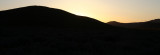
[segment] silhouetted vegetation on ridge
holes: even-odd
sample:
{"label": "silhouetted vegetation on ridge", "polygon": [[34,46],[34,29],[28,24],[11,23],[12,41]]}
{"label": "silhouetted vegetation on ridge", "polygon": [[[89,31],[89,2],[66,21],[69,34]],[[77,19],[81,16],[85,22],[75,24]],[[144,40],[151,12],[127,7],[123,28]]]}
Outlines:
{"label": "silhouetted vegetation on ridge", "polygon": [[122,28],[118,27],[115,27],[91,18],[82,16],[77,16],[68,12],[59,9],[51,8],[40,6],[27,6],[29,7],[25,7],[14,9],[3,11],[0,12],[0,55],[152,55],[159,54],[160,44],[160,38],[159,31],[147,30],[127,29]]}

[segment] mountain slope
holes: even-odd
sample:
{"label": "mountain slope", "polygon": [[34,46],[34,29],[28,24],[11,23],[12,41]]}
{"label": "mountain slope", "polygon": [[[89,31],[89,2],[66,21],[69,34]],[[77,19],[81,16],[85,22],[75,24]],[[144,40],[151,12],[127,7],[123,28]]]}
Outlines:
{"label": "mountain slope", "polygon": [[159,50],[160,42],[159,31],[139,30],[126,29],[115,27],[117,28],[114,27],[91,18],[81,16],[77,16],[75,15],[62,10],[51,8],[40,6],[27,6],[29,7],[24,7],[10,10],[2,11],[0,13],[0,55],[159,55]]}
{"label": "mountain slope", "polygon": [[113,21],[106,23],[114,26],[116,26],[128,28],[134,28],[138,29],[136,28],[141,29],[154,29],[152,30],[156,29],[154,30],[160,30],[160,19],[156,19],[152,20],[144,22],[130,23],[122,23],[114,21]]}
{"label": "mountain slope", "polygon": [[0,20],[0,25],[8,26],[12,26],[10,25],[15,26],[49,26],[61,28],[109,28],[112,26],[103,23],[99,21],[88,17],[78,16],[75,15],[65,11],[59,9],[51,8],[40,6],[27,6],[29,7],[25,7],[9,10],[5,11],[1,11],[0,14],[1,19]]}

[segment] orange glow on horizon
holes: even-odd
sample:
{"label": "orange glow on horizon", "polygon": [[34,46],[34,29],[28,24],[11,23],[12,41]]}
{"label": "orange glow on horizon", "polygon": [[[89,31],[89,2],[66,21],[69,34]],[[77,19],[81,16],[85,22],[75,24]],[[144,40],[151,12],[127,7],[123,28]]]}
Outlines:
{"label": "orange glow on horizon", "polygon": [[16,8],[21,7],[33,5],[40,5],[55,8],[61,9],[77,15],[90,17],[93,18],[94,18],[103,22],[116,21],[125,23],[132,22],[142,22],[158,18],[160,18],[160,4],[160,0],[1,0],[0,3],[0,10],[4,10]]}

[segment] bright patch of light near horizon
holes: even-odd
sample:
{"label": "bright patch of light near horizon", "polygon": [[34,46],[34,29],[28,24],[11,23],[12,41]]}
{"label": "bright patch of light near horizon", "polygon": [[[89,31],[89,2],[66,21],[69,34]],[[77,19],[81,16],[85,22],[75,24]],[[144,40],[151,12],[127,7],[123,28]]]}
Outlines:
{"label": "bright patch of light near horizon", "polygon": [[89,16],[87,14],[80,12],[72,12],[76,15],[81,16]]}

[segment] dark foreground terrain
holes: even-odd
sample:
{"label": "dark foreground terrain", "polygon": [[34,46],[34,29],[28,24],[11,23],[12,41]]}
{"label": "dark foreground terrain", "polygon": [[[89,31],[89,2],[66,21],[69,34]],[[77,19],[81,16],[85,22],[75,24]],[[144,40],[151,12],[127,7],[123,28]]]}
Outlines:
{"label": "dark foreground terrain", "polygon": [[3,11],[0,12],[0,55],[155,55],[159,54],[160,46],[160,36],[159,31],[146,30],[126,29],[112,26],[93,19],[91,18],[86,17],[78,16],[75,15],[62,10],[51,8],[39,6],[28,6],[30,7],[25,7]]}

